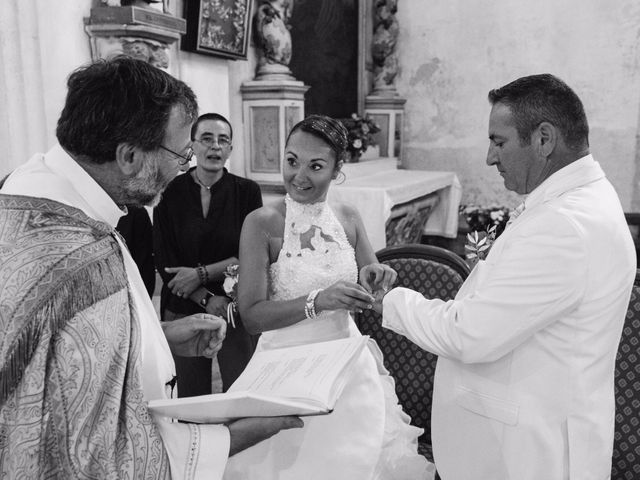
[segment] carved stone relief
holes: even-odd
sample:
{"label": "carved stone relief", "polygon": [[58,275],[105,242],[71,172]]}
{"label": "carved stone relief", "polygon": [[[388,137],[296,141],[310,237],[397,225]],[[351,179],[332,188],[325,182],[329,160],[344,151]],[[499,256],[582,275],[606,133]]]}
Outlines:
{"label": "carved stone relief", "polygon": [[169,48],[180,38],[180,34],[185,32],[185,20],[163,13],[159,8],[151,8],[148,1],[140,0],[131,1],[117,0],[122,6],[111,6],[112,0],[102,3],[102,7],[92,8],[90,17],[86,21],[85,29],[90,38],[92,58],[104,58],[119,54],[125,54],[146,61],[155,66],[162,69],[169,69]]}
{"label": "carved stone relief", "polygon": [[395,49],[399,33],[399,24],[395,16],[397,9],[397,0],[375,0],[373,40],[372,41],[372,57],[374,66],[373,95],[382,95],[395,93],[395,78],[398,72],[398,61],[395,53]]}

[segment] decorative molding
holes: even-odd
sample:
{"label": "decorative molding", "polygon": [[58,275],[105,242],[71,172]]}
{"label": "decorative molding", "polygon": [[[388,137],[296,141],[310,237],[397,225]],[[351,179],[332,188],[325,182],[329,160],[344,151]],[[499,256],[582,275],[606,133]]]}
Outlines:
{"label": "decorative molding", "polygon": [[85,29],[90,39],[91,52],[93,60],[119,54],[125,54],[146,61],[159,68],[169,69],[169,47],[179,39],[181,35],[186,32],[186,22],[182,19],[150,9],[133,6],[125,7],[99,7],[91,9],[91,16],[85,19]]}
{"label": "decorative molding", "polygon": [[241,87],[241,92],[244,100],[298,100],[305,94],[309,87],[300,81],[292,80],[255,80],[244,82]]}

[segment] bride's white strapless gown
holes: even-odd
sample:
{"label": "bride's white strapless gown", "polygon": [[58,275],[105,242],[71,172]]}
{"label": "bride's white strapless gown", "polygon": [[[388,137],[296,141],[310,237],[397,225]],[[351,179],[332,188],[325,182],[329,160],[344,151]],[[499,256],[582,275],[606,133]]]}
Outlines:
{"label": "bride's white strapless gown", "polygon": [[[423,431],[409,424],[409,419],[398,404],[393,381],[382,364],[382,355],[374,341],[370,341],[369,349],[364,350],[351,378],[331,414],[303,418],[304,428],[284,431],[230,458],[224,475],[225,480],[342,480],[416,480],[433,478],[434,466],[417,453],[417,438]],[[354,251],[333,211],[325,201],[309,205],[297,203],[287,196],[283,245],[276,262],[269,267],[269,299],[284,300],[305,296],[313,289],[328,287],[340,280],[357,281],[358,271]],[[316,319],[307,319],[289,327],[262,333],[257,349],[262,350],[324,341],[361,335],[347,310],[322,311]]]}

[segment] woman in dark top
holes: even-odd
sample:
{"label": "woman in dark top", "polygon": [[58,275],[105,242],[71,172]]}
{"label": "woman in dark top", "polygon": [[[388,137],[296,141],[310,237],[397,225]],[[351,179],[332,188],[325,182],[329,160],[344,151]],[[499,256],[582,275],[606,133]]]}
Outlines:
{"label": "woman in dark top", "polygon": [[152,227],[151,221],[145,207],[133,206],[129,205],[127,214],[121,217],[116,226],[116,230],[121,234],[125,241],[131,255],[138,268],[148,293],[150,297],[153,297],[155,286],[156,276],[153,256]]}
{"label": "woman in dark top", "polygon": [[[163,280],[161,295],[161,319],[166,321],[203,311],[226,318],[229,300],[223,291],[224,272],[227,266],[238,262],[239,238],[243,222],[247,214],[263,205],[259,186],[254,182],[229,173],[224,167],[232,149],[232,127],[225,118],[217,114],[206,114],[199,117],[192,129],[193,148],[197,158],[197,166],[173,180],[164,193],[160,204],[154,209],[154,246],[156,266]],[[228,323],[226,338],[217,356],[224,392],[243,371],[253,352],[254,341],[244,328],[240,319],[235,318],[235,327]],[[203,357],[176,357],[178,396],[184,397],[211,393],[211,360]]]}

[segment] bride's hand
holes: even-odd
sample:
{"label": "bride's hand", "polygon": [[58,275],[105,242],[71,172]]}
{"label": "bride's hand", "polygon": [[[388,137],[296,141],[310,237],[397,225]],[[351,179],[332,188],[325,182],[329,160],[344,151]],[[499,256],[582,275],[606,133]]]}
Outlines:
{"label": "bride's hand", "polygon": [[315,300],[315,308],[317,313],[324,310],[336,310],[340,309],[355,310],[360,310],[371,309],[374,302],[375,298],[370,294],[360,285],[354,282],[340,281],[319,292]]}

